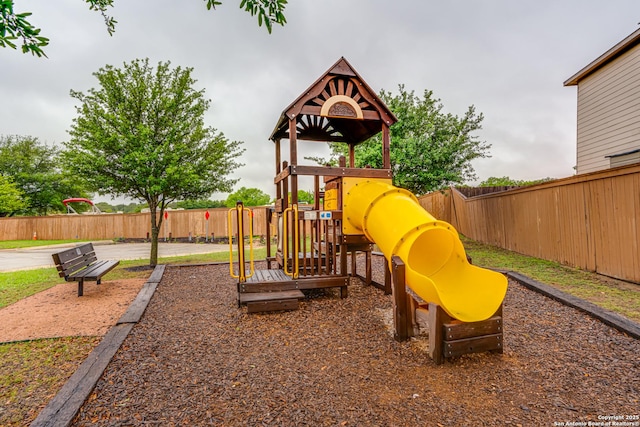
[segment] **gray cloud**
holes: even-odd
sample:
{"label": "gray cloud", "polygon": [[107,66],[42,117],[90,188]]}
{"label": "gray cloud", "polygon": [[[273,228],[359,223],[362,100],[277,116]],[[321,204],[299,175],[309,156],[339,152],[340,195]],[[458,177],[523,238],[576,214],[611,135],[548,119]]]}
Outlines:
{"label": "gray cloud", "polygon": [[[0,49],[0,134],[32,135],[47,143],[62,143],[75,115],[74,100],[69,97],[69,89],[85,91],[98,84],[92,74],[107,63],[118,66],[133,59],[149,57],[152,63],[169,60],[175,65],[193,67],[199,85],[213,101],[205,120],[231,139],[245,141],[244,167],[234,172],[242,186],[257,187],[273,194],[273,144],[267,140],[282,110],[341,56],[345,56],[374,89],[394,90],[399,82],[419,92],[429,88],[443,102],[446,111],[461,115],[471,103],[486,116],[479,137],[492,144],[491,158],[474,162],[479,179],[507,175],[517,179],[571,176],[575,162],[576,88],[563,88],[562,82],[637,28],[640,5],[636,0],[617,0],[613,3],[593,0],[539,1],[479,0],[461,1],[303,0],[291,1],[286,10],[288,24],[269,35],[252,17],[237,8],[239,2],[228,0],[215,11],[207,11],[203,1],[135,0],[117,1],[112,13],[118,22],[114,37],[108,37],[99,14],[89,11],[82,0],[17,0],[16,9],[33,11],[32,21],[52,40],[46,51],[50,59],[40,59],[8,49]],[[325,143],[300,143],[302,155],[328,155]]]}

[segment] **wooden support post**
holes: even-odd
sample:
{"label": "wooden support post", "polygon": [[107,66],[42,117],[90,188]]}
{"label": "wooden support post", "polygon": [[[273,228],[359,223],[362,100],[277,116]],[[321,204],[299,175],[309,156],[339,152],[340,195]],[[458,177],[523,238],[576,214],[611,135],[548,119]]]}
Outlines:
{"label": "wooden support post", "polygon": [[[495,313],[493,317],[495,318],[499,318],[500,320],[501,327],[499,329],[501,334],[503,334],[504,327],[503,324],[503,317],[502,319],[503,311],[503,304],[501,304],[496,313]],[[491,350],[492,353],[503,354],[503,350],[504,346],[502,342],[499,348],[498,348]]]}
{"label": "wooden support post", "polygon": [[443,364],[446,358],[455,357],[471,353],[484,352],[488,351],[501,354],[503,350],[503,333],[502,308],[500,307],[494,316],[486,320],[475,322],[463,322],[454,319],[445,312],[440,306],[429,302],[428,315],[429,341],[429,354],[436,364]]}
{"label": "wooden support post", "polygon": [[356,264],[357,260],[357,254],[355,250],[351,250],[351,275],[352,277],[356,277],[357,275],[357,268]]}
{"label": "wooden support post", "polygon": [[355,148],[354,144],[349,144],[349,166],[350,168],[354,168],[355,166]]}
{"label": "wooden support post", "polygon": [[371,285],[372,281],[372,264],[371,260],[372,252],[373,251],[369,250],[365,252],[365,270],[366,268],[365,277],[365,282],[367,285]]}
{"label": "wooden support post", "polygon": [[429,326],[429,355],[437,365],[444,363],[443,342],[443,324],[451,321],[451,317],[438,305],[433,303],[429,303],[428,308],[429,314],[429,318],[428,322]]}
{"label": "wooden support post", "polygon": [[[290,157],[289,161],[292,166],[297,166],[297,138],[296,119],[294,118],[289,120],[289,129],[290,151]],[[298,177],[295,173],[290,175],[291,185],[291,204],[298,204]]]}
{"label": "wooden support post", "polygon": [[346,299],[348,296],[348,288],[347,286],[344,286],[340,287],[340,295],[341,299]]}
{"label": "wooden support post", "polygon": [[390,154],[390,139],[389,126],[383,122],[382,125],[382,134],[383,156],[383,169],[391,169]]}
{"label": "wooden support post", "polygon": [[320,210],[320,176],[315,174],[314,179],[314,209],[316,210]]}
{"label": "wooden support post", "polygon": [[[288,208],[289,204],[289,200],[288,195],[289,188],[288,184],[289,178],[286,178],[281,182],[282,184],[283,197],[282,208],[283,211]],[[288,163],[287,161],[283,161],[282,165],[282,169],[284,170],[288,168]]]}
{"label": "wooden support post", "polygon": [[[276,173],[277,177],[281,171],[281,146],[279,138],[274,141],[275,143],[275,151]],[[278,182],[276,185],[276,201],[282,197],[282,183]]]}
{"label": "wooden support post", "polygon": [[385,258],[385,268],[384,289],[384,295],[388,295],[392,294],[391,277],[391,273],[389,263],[387,263]]}
{"label": "wooden support post", "polygon": [[416,311],[418,308],[418,303],[408,291],[406,294],[407,299],[408,321],[408,326],[407,330],[410,337],[415,336],[419,334],[419,327],[417,319]]}
{"label": "wooden support post", "polygon": [[413,325],[410,320],[408,302],[406,289],[405,272],[405,264],[398,256],[392,256],[393,274],[393,290],[394,312],[394,339],[397,341],[404,341],[413,335]]}
{"label": "wooden support post", "polygon": [[[345,244],[344,243],[339,245],[335,243],[332,243],[334,254],[338,247],[340,248],[340,275],[344,276],[347,275],[347,249]],[[334,272],[336,272],[335,269]]]}

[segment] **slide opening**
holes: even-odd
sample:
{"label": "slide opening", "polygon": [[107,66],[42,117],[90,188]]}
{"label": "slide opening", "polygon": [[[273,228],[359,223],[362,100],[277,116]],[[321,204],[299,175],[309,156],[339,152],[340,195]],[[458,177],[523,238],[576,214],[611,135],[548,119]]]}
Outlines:
{"label": "slide opening", "polygon": [[435,274],[444,267],[451,257],[455,246],[454,237],[450,231],[442,228],[431,228],[423,231],[415,238],[409,250],[407,262],[410,268],[422,275],[431,276]]}

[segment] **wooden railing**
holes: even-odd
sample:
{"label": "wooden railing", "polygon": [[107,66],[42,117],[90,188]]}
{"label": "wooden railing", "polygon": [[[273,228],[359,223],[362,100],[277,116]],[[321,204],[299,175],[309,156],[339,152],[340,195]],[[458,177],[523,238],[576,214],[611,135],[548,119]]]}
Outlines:
{"label": "wooden railing", "polygon": [[[297,224],[293,223],[291,215],[285,215],[285,228],[288,230],[283,233],[283,241],[277,255],[278,263],[284,266],[287,259],[285,272],[297,271],[299,276],[317,276],[336,275],[340,274],[340,265],[338,254],[342,215],[340,211],[333,211],[329,214],[324,211],[314,210],[298,210],[297,215]],[[298,256],[296,261],[295,257],[296,252]]]}

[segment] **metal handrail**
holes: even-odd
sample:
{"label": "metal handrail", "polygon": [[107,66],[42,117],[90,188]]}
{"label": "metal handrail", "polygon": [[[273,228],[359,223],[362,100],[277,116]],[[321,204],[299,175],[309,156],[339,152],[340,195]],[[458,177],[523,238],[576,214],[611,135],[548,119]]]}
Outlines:
{"label": "metal handrail", "polygon": [[[252,277],[255,271],[254,266],[253,241],[253,221],[249,221],[249,242],[250,252],[249,256],[250,274],[246,276],[245,267],[245,255],[243,214],[246,210],[249,214],[250,219],[254,213],[249,209],[244,207],[242,202],[238,202],[235,208],[229,209],[228,214],[229,252],[230,260],[229,265],[231,277],[239,279],[239,282],[245,282],[247,278]],[[238,275],[233,272],[233,226],[232,213],[236,213],[237,222],[238,248],[238,265],[239,263]]]}

